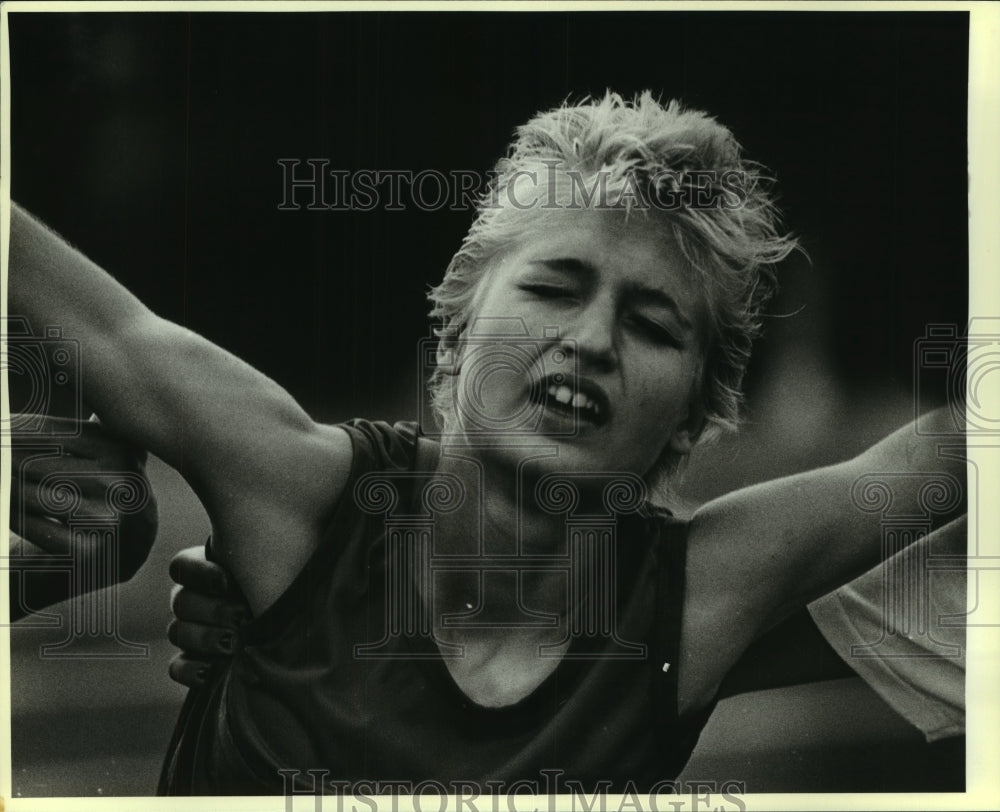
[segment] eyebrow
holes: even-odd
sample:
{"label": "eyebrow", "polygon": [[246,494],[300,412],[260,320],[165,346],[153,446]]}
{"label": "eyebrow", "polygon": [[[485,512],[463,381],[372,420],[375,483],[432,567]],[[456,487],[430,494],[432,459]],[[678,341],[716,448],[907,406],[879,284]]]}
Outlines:
{"label": "eyebrow", "polygon": [[[668,293],[660,288],[630,281],[625,284],[625,295],[629,298],[645,304],[650,304],[670,310],[680,323],[683,328],[689,331],[693,331],[693,325],[691,321],[684,313],[677,301]],[[571,273],[584,276],[589,279],[595,278],[599,273],[596,266],[586,261],[570,257],[557,257],[531,261],[529,265],[540,265],[553,270]]]}

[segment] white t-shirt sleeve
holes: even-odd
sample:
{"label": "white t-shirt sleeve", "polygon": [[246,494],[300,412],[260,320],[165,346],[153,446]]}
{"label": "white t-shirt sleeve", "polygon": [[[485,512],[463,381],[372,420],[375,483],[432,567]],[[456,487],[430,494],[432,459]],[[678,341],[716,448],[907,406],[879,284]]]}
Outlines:
{"label": "white t-shirt sleeve", "polygon": [[809,605],[813,619],[832,647],[890,706],[923,732],[928,742],[964,733],[965,725],[965,659],[966,569],[961,560],[967,549],[967,521],[964,515],[910,545],[857,579]]}

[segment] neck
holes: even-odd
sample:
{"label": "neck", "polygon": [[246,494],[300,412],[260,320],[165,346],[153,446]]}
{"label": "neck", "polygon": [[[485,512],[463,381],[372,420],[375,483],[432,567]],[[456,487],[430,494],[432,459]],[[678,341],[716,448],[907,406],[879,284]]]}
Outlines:
{"label": "neck", "polygon": [[[483,567],[473,561],[467,570],[458,569],[439,572],[434,582],[434,624],[445,638],[454,639],[474,634],[481,639],[510,632],[514,626],[523,629],[550,627],[541,621],[540,615],[564,617],[568,609],[565,575],[550,568],[520,569],[518,564],[529,557],[558,555],[565,550],[566,522],[563,514],[541,509],[534,494],[538,465],[556,455],[555,447],[494,450],[449,444],[442,447],[436,474],[457,477],[464,487],[466,496],[458,510],[438,516],[435,522],[435,555],[465,557],[482,560]],[[480,626],[473,631],[471,626],[442,626],[441,617],[458,613],[470,616]]]}
{"label": "neck", "polygon": [[452,444],[442,448],[437,474],[458,477],[466,491],[466,498],[457,510],[439,516],[436,525],[438,548],[444,554],[502,556],[550,554],[560,547],[565,528],[563,515],[540,509],[534,497],[537,464],[555,457],[555,448],[504,449],[502,459],[490,449],[457,446]]}

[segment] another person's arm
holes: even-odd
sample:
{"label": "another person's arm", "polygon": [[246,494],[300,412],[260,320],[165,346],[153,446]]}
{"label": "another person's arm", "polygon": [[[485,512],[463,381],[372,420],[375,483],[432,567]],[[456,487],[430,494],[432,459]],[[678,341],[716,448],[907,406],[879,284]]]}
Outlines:
{"label": "another person's arm", "polygon": [[[12,536],[10,555],[10,619],[14,620],[80,593],[68,567],[81,566],[104,577],[90,586],[102,587],[129,580],[146,559],[157,533],[157,504],[145,471],[145,452],[111,435],[98,422],[56,417],[32,419],[31,433],[19,432],[16,427],[27,419],[23,416],[11,415],[11,528],[18,537]],[[113,568],[106,567],[112,552],[106,548],[108,538],[102,534],[95,540],[74,535],[67,512],[57,515],[52,506],[58,500],[58,490],[70,487],[80,500],[71,511],[76,521],[89,517],[116,523],[118,542]],[[126,486],[135,496],[135,505],[109,517],[109,498],[112,488]],[[56,486],[55,495],[46,499],[40,489]]]}
{"label": "another person's arm", "polygon": [[181,684],[194,688],[203,683],[212,665],[229,657],[235,649],[235,641],[241,626],[250,618],[250,610],[238,587],[226,571],[207,556],[209,545],[184,549],[175,555],[170,564],[170,576],[176,583],[171,594],[171,610],[174,615],[167,632],[171,642],[181,650],[170,662],[169,671],[171,678]]}
{"label": "another person's arm", "polygon": [[925,536],[880,565],[798,611],[754,641],[725,678],[719,690],[720,698],[743,692],[840,677],[858,677],[931,742],[960,735],[965,730],[965,644],[967,520],[963,515]]}
{"label": "another person's arm", "polygon": [[921,731],[929,742],[962,734],[965,728],[965,671],[966,655],[967,572],[968,518],[962,515],[905,548],[883,564],[809,605],[809,611],[817,627],[836,652],[893,709]]}

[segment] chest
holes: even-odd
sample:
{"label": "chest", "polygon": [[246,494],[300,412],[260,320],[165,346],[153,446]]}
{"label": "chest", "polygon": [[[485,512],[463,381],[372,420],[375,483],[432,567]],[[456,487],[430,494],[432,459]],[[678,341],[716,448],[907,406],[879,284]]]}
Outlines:
{"label": "chest", "polygon": [[496,708],[513,705],[534,693],[556,670],[569,648],[569,641],[560,641],[549,636],[511,634],[503,637],[480,641],[472,640],[465,642],[463,656],[443,659],[447,672],[461,693],[478,706]]}

